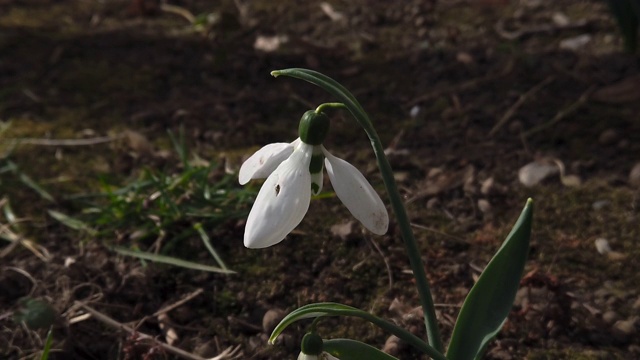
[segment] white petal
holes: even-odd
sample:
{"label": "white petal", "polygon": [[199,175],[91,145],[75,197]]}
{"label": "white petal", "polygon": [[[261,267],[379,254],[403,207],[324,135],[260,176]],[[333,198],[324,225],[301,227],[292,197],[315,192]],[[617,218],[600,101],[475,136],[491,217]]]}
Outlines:
{"label": "white petal", "polygon": [[326,157],[325,161],[325,165],[334,189],[337,195],[354,217],[360,221],[365,227],[374,233],[380,235],[385,234],[388,229],[388,214],[383,202],[365,178],[356,168],[347,162],[332,155],[323,147],[323,151]]}
{"label": "white petal", "polygon": [[242,186],[252,179],[264,178],[268,176],[286,159],[290,156],[294,148],[293,144],[287,143],[272,143],[263,147],[256,152],[243,163],[239,172],[239,182]]}
{"label": "white petal", "polygon": [[299,148],[295,150],[287,160],[283,161],[267,179],[263,185],[249,214],[245,228],[244,245],[249,248],[262,248],[274,245],[278,243],[301,222],[308,209],[311,195],[309,166],[312,147],[306,144],[299,144]]}
{"label": "white petal", "polygon": [[323,185],[323,173],[321,170],[320,172],[313,174],[311,174],[311,183],[318,186],[316,190],[314,190],[312,185],[312,195],[317,195],[321,192]]}

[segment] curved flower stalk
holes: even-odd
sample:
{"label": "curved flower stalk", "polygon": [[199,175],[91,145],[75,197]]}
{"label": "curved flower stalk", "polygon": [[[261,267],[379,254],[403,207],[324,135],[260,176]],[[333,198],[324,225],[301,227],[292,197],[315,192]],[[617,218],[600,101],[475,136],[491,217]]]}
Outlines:
{"label": "curved flower stalk", "polygon": [[330,153],[322,144],[328,130],[329,120],[322,112],[310,110],[304,114],[300,123],[300,137],[291,143],[272,143],[261,148],[244,162],[239,172],[239,181],[242,186],[252,180],[268,177],[259,192],[247,220],[244,237],[244,245],[249,248],[263,248],[277,244],[301,222],[309,207],[311,195],[316,195],[321,191],[323,183],[323,170],[325,166],[331,182],[338,197],[352,214],[357,219],[369,230],[378,235],[386,234],[388,227],[388,214],[383,202],[362,174],[354,166]]}

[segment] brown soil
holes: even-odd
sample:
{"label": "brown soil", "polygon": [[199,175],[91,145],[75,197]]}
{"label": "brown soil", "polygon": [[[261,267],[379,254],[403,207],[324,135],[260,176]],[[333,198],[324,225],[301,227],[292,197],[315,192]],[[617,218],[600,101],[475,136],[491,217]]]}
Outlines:
{"label": "brown soil", "polygon": [[[275,347],[266,344],[271,319],[310,302],[333,301],[363,308],[424,336],[421,320],[410,314],[419,303],[397,228],[392,223],[388,234],[377,238],[356,226],[341,239],[330,227],[352,220],[346,209],[333,197],[314,200],[304,222],[280,245],[260,251],[242,247],[243,219],[232,218],[209,231],[215,246],[235,275],[222,275],[147,263],[111,252],[109,245],[131,246],[130,235],[117,232],[96,237],[67,228],[47,215],[47,208],[73,214],[83,208],[67,196],[98,188],[99,178],[134,179],[143,167],[179,171],[166,131],[184,128],[190,148],[202,158],[219,161],[232,171],[238,168],[241,157],[269,142],[294,140],[302,112],[333,99],[307,83],[269,76],[271,70],[302,66],[326,73],[352,90],[373,119],[386,145],[419,240],[445,338],[449,336],[460,304],[476,277],[498,247],[528,196],[536,203],[531,255],[514,310],[500,335],[488,348],[487,359],[635,359],[640,357],[639,282],[640,194],[629,179],[630,170],[640,159],[640,63],[637,56],[624,54],[615,24],[601,1],[443,1],[415,0],[392,3],[369,0],[329,2],[331,9],[322,10],[321,2],[269,1],[182,2],[173,4],[196,15],[203,25],[192,25],[182,16],[148,0],[103,2],[36,0],[23,2],[0,0],[0,120],[9,125],[0,135],[4,160],[10,159],[56,197],[50,203],[6,172],[0,172],[0,195],[20,218],[15,232],[48,251],[45,260],[23,246],[0,241],[0,359],[35,358],[42,349],[47,329],[31,329],[13,319],[24,296],[50,304],[56,316],[51,359],[160,359],[173,357],[139,333],[167,341],[167,328],[177,333],[176,347],[209,359],[229,347],[237,347],[243,359],[296,358],[306,323],[289,328]],[[326,147],[358,166],[380,191],[384,190],[365,136],[346,114],[335,114]],[[359,320],[330,318],[320,323],[320,332],[326,338],[349,337],[382,347],[389,335]],[[518,170],[532,160],[562,160],[567,174],[581,177],[581,184],[573,186],[556,175],[529,189],[518,182]],[[102,144],[72,147],[10,144],[6,138],[72,139],[121,134],[127,130],[139,135]],[[179,244],[184,253],[205,263],[210,260],[198,237]],[[132,333],[114,327],[87,312],[80,302],[136,330]],[[567,50],[565,40],[588,34],[587,44]],[[421,358],[402,343],[395,353],[401,359]],[[602,256],[593,243],[605,238],[614,252]],[[191,294],[189,301],[160,315],[153,315]],[[266,49],[257,39],[272,41]],[[2,227],[13,221],[2,217]]]}

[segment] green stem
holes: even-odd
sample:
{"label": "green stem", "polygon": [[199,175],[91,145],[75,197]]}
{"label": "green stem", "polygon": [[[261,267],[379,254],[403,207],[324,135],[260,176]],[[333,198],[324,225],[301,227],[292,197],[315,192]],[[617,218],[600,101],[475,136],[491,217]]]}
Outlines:
{"label": "green stem", "polygon": [[327,108],[334,109],[349,109],[342,103],[323,103],[316,108],[315,112],[318,113],[325,112],[326,107]]}
{"label": "green stem", "polygon": [[300,79],[318,86],[338,98],[347,108],[366,132],[372,145],[385,185],[387,189],[392,207],[395,213],[408,254],[418,290],[425,318],[425,323],[429,344],[442,353],[444,349],[440,337],[433,300],[424,267],[402,199],[398,191],[391,167],[386,157],[380,140],[368,116],[357,100],[346,88],[326,75],[310,70],[298,68],[283,69],[270,72],[275,77],[282,75]]}

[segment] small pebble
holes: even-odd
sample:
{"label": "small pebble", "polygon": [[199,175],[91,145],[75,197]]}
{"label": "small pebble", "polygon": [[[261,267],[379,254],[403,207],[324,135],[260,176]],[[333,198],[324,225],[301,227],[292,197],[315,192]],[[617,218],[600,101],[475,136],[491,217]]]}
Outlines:
{"label": "small pebble", "polygon": [[552,16],[552,20],[555,25],[560,26],[566,26],[570,24],[570,21],[568,17],[564,14],[559,12],[555,12]]}
{"label": "small pebble", "polygon": [[478,205],[478,207],[482,213],[487,214],[491,213],[492,207],[491,209],[491,205],[489,201],[485,199],[479,199],[477,203]]}
{"label": "small pebble", "polygon": [[472,64],[474,61],[474,59],[469,53],[465,52],[458,52],[456,55],[456,60],[461,63],[467,65]]}
{"label": "small pebble", "polygon": [[284,317],[285,313],[282,309],[269,309],[265,314],[263,318],[262,325],[264,333],[271,333],[273,330]]}
{"label": "small pebble", "polygon": [[631,353],[640,354],[640,347],[639,345],[631,344],[633,345],[629,345],[628,349],[629,353]]}
{"label": "small pebble", "polygon": [[613,129],[607,129],[601,133],[598,140],[600,144],[605,146],[614,144],[615,143],[619,140],[619,132]]}
{"label": "small pebble", "polygon": [[613,324],[614,323],[620,319],[620,317],[615,311],[609,310],[602,315],[602,319],[607,323],[609,324]]}
{"label": "small pebble", "polygon": [[495,178],[491,177],[482,182],[480,191],[483,195],[487,195],[491,194],[494,188],[494,179]]}
{"label": "small pebble", "polygon": [[421,110],[420,106],[415,105],[415,106],[412,107],[410,111],[410,116],[413,118],[415,118],[420,114]]}
{"label": "small pebble", "polygon": [[565,39],[560,42],[559,48],[565,50],[570,50],[575,51],[583,47],[591,41],[592,37],[588,34],[583,34],[577,36]]}
{"label": "small pebble", "polygon": [[612,203],[608,200],[597,200],[592,204],[592,208],[596,211],[598,211],[604,208],[609,206]]}
{"label": "small pebble", "polygon": [[386,341],[382,349],[382,351],[393,356],[399,354],[401,346],[400,345],[401,340],[396,336],[395,335],[391,335]]}
{"label": "small pebble", "polygon": [[608,253],[612,251],[611,250],[608,240],[603,238],[599,238],[595,240],[595,245],[598,252],[603,255]]}
{"label": "small pebble", "polygon": [[427,209],[434,209],[440,205],[440,202],[438,198],[432,198],[428,200],[426,205]]}
{"label": "small pebble", "polygon": [[519,181],[526,187],[532,187],[536,185],[546,178],[553,175],[557,174],[559,172],[558,168],[555,164],[546,162],[535,162],[535,161],[526,165],[519,169],[518,174]]}
{"label": "small pebble", "polygon": [[636,326],[636,320],[637,319],[633,318],[632,319],[624,320],[617,321],[613,326],[614,333],[617,333],[624,336],[630,336],[634,335],[637,331]]}

